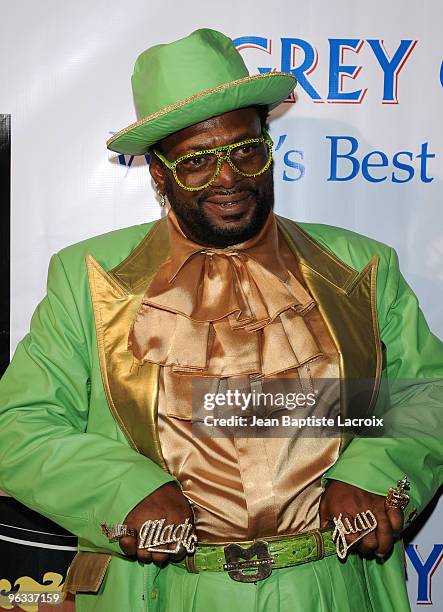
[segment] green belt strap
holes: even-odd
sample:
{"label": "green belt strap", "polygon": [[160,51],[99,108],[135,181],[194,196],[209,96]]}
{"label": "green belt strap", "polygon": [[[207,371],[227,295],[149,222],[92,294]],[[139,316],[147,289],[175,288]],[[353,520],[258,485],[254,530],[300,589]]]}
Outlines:
{"label": "green belt strap", "polygon": [[[280,568],[292,566],[318,560],[336,553],[336,546],[332,539],[333,528],[321,529],[294,535],[269,538],[258,538],[268,543],[270,556],[273,561],[272,568]],[[194,554],[175,564],[185,568],[189,571],[195,573],[202,571],[225,571],[224,566],[226,562],[224,549],[229,543],[223,544],[202,544],[197,546]],[[248,548],[254,541],[242,542],[236,542],[244,548]]]}

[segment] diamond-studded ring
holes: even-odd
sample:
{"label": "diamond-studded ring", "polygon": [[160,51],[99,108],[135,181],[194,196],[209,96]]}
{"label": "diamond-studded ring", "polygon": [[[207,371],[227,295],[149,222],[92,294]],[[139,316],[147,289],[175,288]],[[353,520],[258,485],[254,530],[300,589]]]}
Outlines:
{"label": "diamond-studded ring", "polygon": [[106,536],[109,542],[114,542],[125,536],[137,537],[137,530],[134,528],[132,528],[125,524],[116,524],[110,528],[104,523],[101,526],[103,532]]}
{"label": "diamond-studded ring", "polygon": [[410,484],[406,475],[405,477],[397,482],[397,487],[395,488],[393,487],[389,488],[386,496],[385,505],[388,508],[395,508],[404,511],[409,502],[410,498],[406,491],[410,489]]}

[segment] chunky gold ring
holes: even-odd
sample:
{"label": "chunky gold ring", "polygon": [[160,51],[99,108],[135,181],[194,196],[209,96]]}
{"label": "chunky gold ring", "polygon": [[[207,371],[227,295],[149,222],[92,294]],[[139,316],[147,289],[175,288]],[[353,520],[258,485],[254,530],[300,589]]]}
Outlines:
{"label": "chunky gold ring", "polygon": [[410,484],[406,476],[397,482],[397,488],[392,487],[388,489],[385,501],[385,506],[388,508],[395,508],[404,511],[409,502],[410,498],[408,494],[405,491],[410,489]]}

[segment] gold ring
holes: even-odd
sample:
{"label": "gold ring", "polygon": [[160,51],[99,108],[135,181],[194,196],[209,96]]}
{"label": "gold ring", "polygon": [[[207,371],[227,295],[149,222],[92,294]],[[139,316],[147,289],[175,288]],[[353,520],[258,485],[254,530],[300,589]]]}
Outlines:
{"label": "gold ring", "polygon": [[125,524],[116,524],[110,529],[105,523],[101,524],[102,531],[107,538],[109,542],[114,542],[125,536],[137,537],[137,530],[134,528],[132,528]]}
{"label": "gold ring", "polygon": [[397,482],[397,488],[392,487],[388,489],[385,501],[385,506],[388,508],[395,508],[404,511],[409,502],[410,498],[406,491],[410,489],[410,484],[406,476]]}

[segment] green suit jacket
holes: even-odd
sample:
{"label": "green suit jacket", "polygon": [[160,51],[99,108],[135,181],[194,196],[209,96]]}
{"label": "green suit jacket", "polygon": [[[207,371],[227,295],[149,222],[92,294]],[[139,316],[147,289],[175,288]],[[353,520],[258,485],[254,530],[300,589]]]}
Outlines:
{"label": "green suit jacket", "polygon": [[[66,248],[51,258],[46,295],[34,313],[29,334],[21,341],[0,385],[0,488],[78,536],[79,552],[71,568],[67,588],[82,593],[104,593],[103,579],[110,563],[119,563],[129,589],[138,571],[146,572],[147,590],[157,569],[125,558],[117,543],[109,543],[101,530],[100,523],[121,523],[132,508],[160,485],[175,479],[166,469],[159,442],[156,422],[158,365],[137,366],[127,348],[128,330],[148,283],[168,255],[169,245],[165,219],[102,235]],[[325,225],[296,223],[277,216],[279,228],[299,262],[301,272],[322,313],[340,353],[340,370],[342,381],[342,414],[348,413],[346,381],[360,378],[374,381],[369,394],[369,404],[374,407],[382,375],[416,381],[406,394],[398,396],[396,409],[425,414],[429,422],[438,421],[442,406],[442,384],[429,381],[443,378],[443,346],[429,330],[415,296],[399,272],[397,256],[391,247],[349,231]],[[441,481],[441,441],[420,432],[416,437],[342,441],[340,458],[324,477],[342,480],[382,496],[405,473],[411,482],[411,499],[405,518],[410,521],[430,500]],[[375,575],[389,572],[389,563],[374,569]],[[398,562],[392,575],[403,581]],[[108,582],[105,589],[110,593],[113,585]],[[394,555],[402,555],[397,546]]]}

